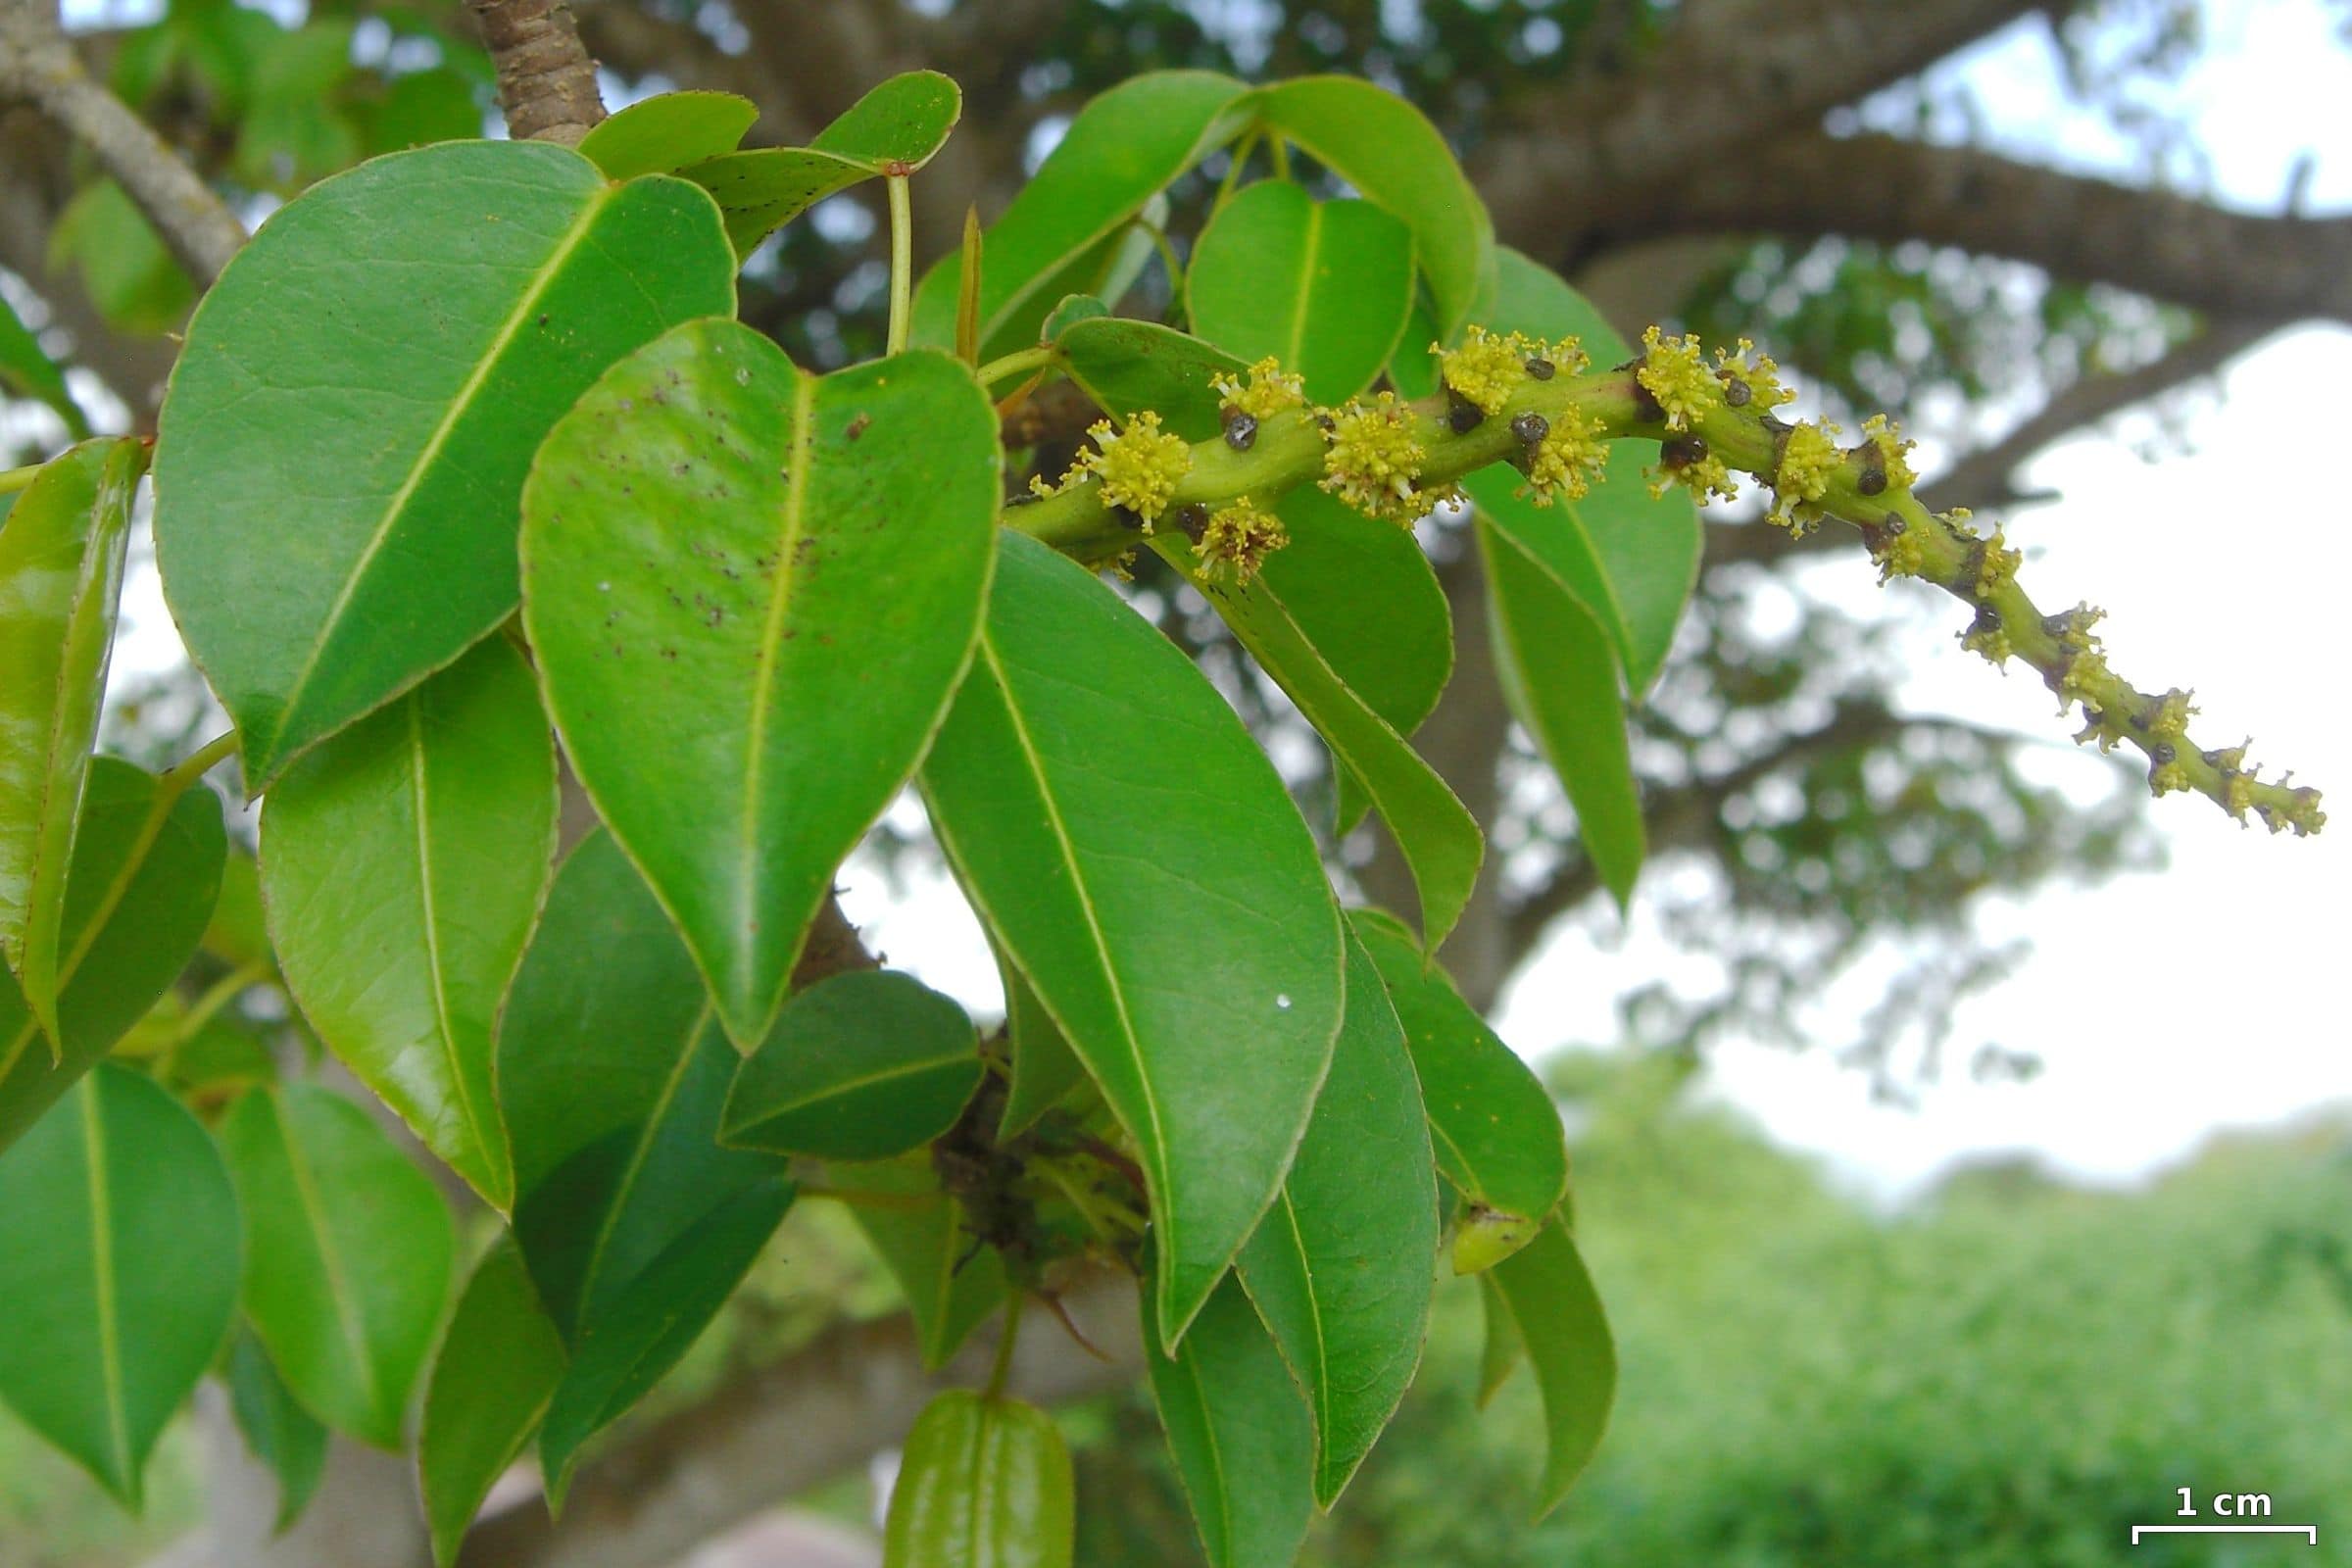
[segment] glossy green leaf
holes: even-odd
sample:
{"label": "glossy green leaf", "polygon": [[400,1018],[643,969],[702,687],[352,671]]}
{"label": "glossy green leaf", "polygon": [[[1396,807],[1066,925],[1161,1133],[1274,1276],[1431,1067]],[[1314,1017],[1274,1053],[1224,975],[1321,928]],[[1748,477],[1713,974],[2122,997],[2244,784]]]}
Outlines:
{"label": "glossy green leaf", "polygon": [[735,151],[759,116],[758,106],[747,98],[721,91],[692,90],[659,94],[626,106],[592,127],[575,148],[610,179],[624,180],[646,174],[674,172]]}
{"label": "glossy green leaf", "polygon": [[[528,465],[554,420],[612,363],[679,321],[732,312],[735,259],[706,195],[664,175],[610,184],[577,153],[542,142],[460,142],[389,156],[318,184],[277,212],[227,268],[190,325],[161,418],[156,475],[158,549],[167,594],[193,654],[240,728],[249,785],[266,790],[295,754],[371,710],[455,658],[513,612],[518,592],[512,525]],[[420,278],[430,277],[430,309],[420,308]]]}
{"label": "glossy green leaf", "polygon": [[1275,179],[1244,187],[1211,220],[1199,238],[1186,274],[1186,304],[1193,332],[1250,363],[1270,356],[1303,378],[1307,398],[1316,404],[1336,405],[1365,389],[1397,347],[1414,293],[1414,237],[1397,219],[1368,201],[1317,201],[1296,184]]}
{"label": "glossy green leaf", "polygon": [[300,1404],[279,1376],[263,1344],[249,1326],[240,1326],[230,1346],[225,1373],[233,1418],[249,1448],[276,1477],[280,1497],[274,1526],[281,1534],[302,1514],[323,1475],[329,1445],[328,1429]]}
{"label": "glossy green leaf", "polygon": [[906,780],[949,703],[974,642],[992,563],[1002,468],[996,413],[963,365],[926,350],[814,378],[748,326],[716,320],[682,327],[612,369],[549,436],[524,496],[525,622],[567,757],[602,815],[675,917],[736,1044],[748,1051],[775,1018],[806,931],[844,858]]}
{"label": "glossy green leaf", "polygon": [[1009,960],[1001,962],[1006,1008],[1005,1028],[1010,1054],[1010,1079],[998,1132],[999,1138],[1009,1138],[1034,1126],[1038,1119],[1087,1082],[1087,1070],[1033,987]]}
{"label": "glossy green leaf", "polygon": [[1556,1507],[1598,1446],[1613,1401],[1617,1374],[1615,1349],[1602,1307],[1577,1248],[1564,1225],[1555,1217],[1527,1247],[1495,1266],[1493,1277],[1507,1304],[1542,1392],[1547,1437],[1547,1454],[1540,1490],[1539,1517]]}
{"label": "glossy green leaf", "polygon": [[[1607,473],[1585,499],[1540,508],[1513,493],[1524,482],[1515,471],[1499,466],[1472,475],[1464,486],[1492,523],[1587,607],[1606,633],[1637,699],[1652,685],[1672,644],[1677,623],[1695,583],[1704,536],[1695,504],[1680,486],[1652,499],[1642,471],[1658,462],[1657,443],[1625,439],[1612,443]],[[1550,338],[1577,336],[1596,366],[1618,365],[1632,356],[1623,339],[1581,294],[1528,257],[1506,249],[1500,253],[1499,293],[1486,323],[1497,331],[1519,330]]]}
{"label": "glossy green leaf", "polygon": [[5,298],[0,296],[0,389],[44,402],[62,417],[71,436],[77,440],[88,435],[87,421],[68,389],[62,369],[50,358]]}
{"label": "glossy green leaf", "polygon": [[1163,529],[1151,542],[1208,600],[1248,651],[1278,683],[1367,794],[1387,824],[1416,881],[1424,939],[1433,950],[1442,945],[1468,904],[1484,854],[1484,841],[1476,820],[1441,777],[1409,745],[1396,727],[1349,685],[1283,599],[1277,583],[1262,573],[1247,584],[1203,578],[1181,536]]}
{"label": "glossy green leaf", "polygon": [[[1056,302],[1071,292],[1088,292],[1115,302],[1117,291],[1071,280],[1071,266],[1115,238],[1152,198],[1215,148],[1232,139],[1247,121],[1240,109],[1249,89],[1232,78],[1206,72],[1171,71],[1138,75],[1097,96],[1080,112],[1037,172],[985,234],[979,325],[983,361],[1036,340],[1038,324]],[[916,341],[952,343],[957,277],[952,265],[926,275],[915,308]]]}
{"label": "glossy green leaf", "polygon": [[1072,379],[1103,409],[1123,416],[1148,407],[1160,415],[1167,428],[1194,442],[1218,433],[1220,396],[1210,383],[1220,374],[1237,375],[1245,369],[1245,361],[1200,339],[1154,322],[1130,318],[1094,317],[1064,323],[1053,339]]}
{"label": "glossy green leaf", "polygon": [[1559,1114],[1539,1079],[1461,998],[1443,971],[1427,961],[1403,925],[1379,910],[1350,910],[1352,929],[1389,989],[1416,1067],[1439,1169],[1468,1201],[1457,1225],[1452,1258],[1457,1273],[1477,1273],[1528,1242],[1566,1192],[1567,1161]]}
{"label": "glossy green leaf", "polygon": [[1336,1500],[1396,1408],[1418,1366],[1430,1316],[1439,1230],[1437,1193],[1426,1119],[1404,1035],[1378,972],[1353,941],[1349,943],[1347,1009],[1330,1072],[1284,1189],[1238,1260],[1242,1281],[1308,1400],[1317,1433],[1316,1500],[1326,1509]]}
{"label": "glossy green leaf", "polygon": [[121,184],[109,177],[86,183],[58,216],[51,227],[48,259],[53,271],[77,270],[84,289],[107,323],[128,334],[168,332],[180,324],[196,298],[194,287],[148,220]]}
{"label": "glossy green leaf", "polygon": [[1508,1301],[1496,1281],[1498,1270],[1489,1270],[1476,1276],[1482,1302],[1484,1330],[1482,1345],[1478,1399],[1479,1408],[1485,1408],[1525,1359],[1525,1346]]}
{"label": "glossy green leaf", "polygon": [[156,1085],[125,1068],[109,1064],[82,1082],[53,1115],[0,1158],[0,1259],[7,1260],[7,1329],[0,1333],[0,1398],[126,1504],[139,1506],[143,1467],[165,1426],[218,1353],[230,1323],[236,1298],[239,1224],[236,1200],[212,1141],[192,1115]]}
{"label": "glossy green leaf", "polygon": [[1110,307],[1101,299],[1086,293],[1074,293],[1064,297],[1048,315],[1041,326],[1041,342],[1051,343],[1071,326],[1082,320],[1107,318],[1111,316]]}
{"label": "glossy green leaf", "polygon": [[61,924],[77,821],[114,636],[133,492],[145,466],[144,448],[132,439],[85,441],[42,467],[0,527],[0,948],[45,1034],[56,1041]]}
{"label": "glossy green leaf", "polygon": [[885,1524],[884,1568],[1069,1568],[1073,1558],[1075,1516],[1073,1471],[1066,1447],[1050,1414],[1025,1402],[951,1389],[935,1396],[918,1417],[905,1444]]}
{"label": "glossy green leaf", "polygon": [[400,1447],[409,1399],[441,1321],[454,1266],[455,1238],[448,1210],[430,1180],[360,1106],[322,1088],[296,1085],[247,1094],[222,1122],[219,1134],[246,1219],[247,1245],[242,1295],[245,1311],[295,1396],[330,1426],[390,1449]]}
{"label": "glossy green leaf", "polygon": [[1561,779],[1577,814],[1578,840],[1621,906],[1629,900],[1643,858],[1645,842],[1638,784],[1633,773],[1627,721],[1614,653],[1594,618],[1541,559],[1529,553],[1481,514],[1476,532],[1490,599],[1490,632],[1494,644],[1497,676],[1510,708]]}
{"label": "glossy green leaf", "polygon": [[1449,331],[1466,321],[1482,293],[1492,289],[1495,264],[1493,220],[1436,127],[1409,102],[1357,76],[1321,75],[1289,80],[1260,90],[1250,103],[1262,122],[1313,156],[1361,194],[1400,219],[1410,228],[1444,326]]}
{"label": "glossy green leaf", "polygon": [[917,171],[938,152],[961,114],[960,90],[951,78],[936,72],[918,71],[890,77],[869,91],[803,148],[767,148],[716,156],[684,170],[685,176],[705,186],[722,208],[731,240],[746,255],[766,234],[829,195],[884,173]]}
{"label": "glossy green leaf", "polygon": [[267,931],[266,913],[261,897],[259,866],[255,857],[240,845],[232,846],[222,866],[219,896],[201,941],[202,950],[235,969],[271,964],[274,956]]}
{"label": "glossy green leaf", "polygon": [[1156,1351],[1162,1337],[1147,1291],[1144,1335],[1152,1390],[1176,1468],[1212,1568],[1285,1568],[1295,1560],[1314,1510],[1314,1431],[1309,1409],[1237,1279],[1228,1279],[1211,1298],[1171,1358]]}
{"label": "glossy green leaf", "polygon": [[733,1147],[838,1160],[882,1160],[921,1148],[953,1126],[983,1076],[974,1025],[959,1004],[901,972],[856,970],[831,977],[793,996],[757,1051],[738,1070],[721,1117],[720,1140]]}
{"label": "glossy green leaf", "polygon": [[1005,1302],[1008,1288],[1003,1258],[995,1249],[976,1245],[959,1202],[945,1191],[927,1156],[918,1155],[890,1162],[833,1167],[829,1175],[846,1190],[882,1194],[906,1201],[888,1206],[856,1205],[850,1211],[899,1284],[914,1321],[925,1370],[939,1370],[977,1327]]}
{"label": "glossy green leaf", "polygon": [[1141,1151],[1155,1214],[1160,1319],[1171,1343],[1182,1334],[1279,1188],[1329,1061],[1342,1004],[1342,940],[1313,842],[1270,763],[1198,668],[1091,574],[1030,539],[1007,532],[979,653],[923,772],[932,819],[960,881],[1000,944],[1029,979]]}
{"label": "glossy green leaf", "polygon": [[226,850],[220,797],[198,785],[165,802],[159,779],[125,762],[101,757],[92,763],[85,789],[62,928],[59,1006],[63,1055],[54,1061],[18,987],[0,973],[0,1151],[15,1141],[156,1004],[193,956],[213,908]]}
{"label": "glossy green leaf", "polygon": [[530,669],[511,643],[497,637],[295,762],[269,800],[263,821],[263,883],[275,949],[295,1000],[327,1047],[492,1205],[504,1211],[513,1202],[513,1180],[493,1086],[494,1021],[552,873],[558,802],[553,743]]}
{"label": "glossy green leaf", "polygon": [[436,1562],[447,1565],[495,1482],[518,1458],[536,1431],[567,1365],[564,1344],[542,1307],[512,1235],[502,1237],[475,1266],[442,1341],[428,1382],[417,1450],[420,1486]]}
{"label": "glossy green leaf", "polygon": [[781,1158],[717,1146],[718,1115],[739,1059],[727,1042],[691,959],[651,893],[609,834],[596,833],[575,847],[560,871],[506,1005],[500,1032],[498,1084],[512,1143],[516,1186],[514,1232],[542,1303],[571,1351],[571,1366],[552,1402],[541,1442],[543,1465],[559,1485],[581,1441],[664,1374],[720,1305],[791,1200]]}

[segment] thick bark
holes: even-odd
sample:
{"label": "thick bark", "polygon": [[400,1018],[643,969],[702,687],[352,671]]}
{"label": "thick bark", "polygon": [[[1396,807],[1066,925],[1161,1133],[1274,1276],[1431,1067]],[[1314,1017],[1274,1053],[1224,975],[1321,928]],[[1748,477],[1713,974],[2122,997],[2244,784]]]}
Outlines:
{"label": "thick bark", "polygon": [[582,44],[567,0],[468,0],[495,67],[500,99],[512,137],[575,145],[606,116],[594,65]]}

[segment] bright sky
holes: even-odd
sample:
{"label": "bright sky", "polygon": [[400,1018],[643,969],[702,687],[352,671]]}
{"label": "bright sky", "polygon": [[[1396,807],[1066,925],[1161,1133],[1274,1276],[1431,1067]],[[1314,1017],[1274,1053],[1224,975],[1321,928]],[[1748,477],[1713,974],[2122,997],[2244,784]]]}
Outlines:
{"label": "bright sky", "polygon": [[[2251,732],[2258,758],[2336,792],[2340,827],[2313,841],[2277,840],[2237,828],[2201,799],[2173,797],[2154,810],[2173,850],[2171,870],[1985,911],[1989,935],[2030,937],[2036,953],[2015,976],[1966,1005],[1953,1034],[1957,1057],[1984,1040],[2039,1054],[2046,1070],[2029,1086],[1977,1085],[1953,1071],[1914,1111],[1872,1103],[1866,1082],[1818,1052],[1801,1054],[1736,1045],[1717,1053],[1706,1087],[1875,1194],[1895,1198],[1968,1156],[2023,1151],[2078,1175],[2126,1179],[2183,1155],[2213,1132],[2352,1103],[2352,1040],[2335,964],[2347,961],[2346,889],[2352,889],[2352,741],[2340,680],[2352,673],[2348,476],[2319,471],[2335,453],[2293,423],[2352,371],[2352,331],[2311,328],[2287,332],[2242,360],[2187,425],[2195,450],[2147,465],[2110,435],[2091,435],[2051,451],[2026,476],[2067,499],[2023,516],[2010,536],[2030,551],[2027,581],[2044,605],[2102,604],[2115,666],[2145,689],[2193,684],[2204,710],[2197,733],[2227,745]],[[2310,202],[2320,212],[2352,207],[2352,141],[2338,111],[2352,96],[2352,62],[2318,0],[2215,0],[2210,54],[2180,95],[2219,191],[2252,208],[2275,208],[2297,157],[2317,158]],[[1668,952],[1639,905],[1629,932],[1601,948],[1581,937],[1558,941],[1505,1001],[1502,1031],[1526,1054],[1613,1035],[1613,999],[1655,976]],[[2065,107],[2045,42],[2027,24],[1956,63],[1991,111],[1997,140],[2090,168],[2131,168],[2131,153],[2094,120]],[[948,889],[918,886],[902,902],[872,876],[855,877],[847,903],[886,953],[980,1009],[1002,1005],[981,932]],[[1960,611],[1942,603],[1914,640],[1901,695],[1907,705],[2055,737],[2065,733],[2037,680],[1997,676],[1951,641]],[[132,579],[119,675],[158,667],[177,655],[151,570]],[[1809,585],[1861,611],[1881,602],[1859,554],[1811,573]]]}

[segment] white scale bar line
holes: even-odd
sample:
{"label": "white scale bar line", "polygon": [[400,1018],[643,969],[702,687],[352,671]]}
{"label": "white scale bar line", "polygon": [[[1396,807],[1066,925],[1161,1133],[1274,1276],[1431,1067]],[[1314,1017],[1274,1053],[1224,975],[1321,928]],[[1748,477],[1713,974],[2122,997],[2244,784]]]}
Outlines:
{"label": "white scale bar line", "polygon": [[2137,1545],[2142,1535],[2200,1534],[2306,1534],[2310,1544],[2317,1545],[2317,1525],[2135,1525],[2132,1527],[2132,1544]]}

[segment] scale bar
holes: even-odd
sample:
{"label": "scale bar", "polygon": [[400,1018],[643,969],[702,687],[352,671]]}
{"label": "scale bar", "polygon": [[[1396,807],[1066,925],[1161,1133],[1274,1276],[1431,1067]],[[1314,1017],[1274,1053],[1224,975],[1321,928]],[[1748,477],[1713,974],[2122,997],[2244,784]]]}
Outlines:
{"label": "scale bar", "polygon": [[2317,1545],[2317,1525],[2135,1525],[2132,1527],[2132,1544],[2137,1546],[2143,1535],[2229,1534],[2260,1535],[2264,1534],[2306,1535],[2311,1545]]}

